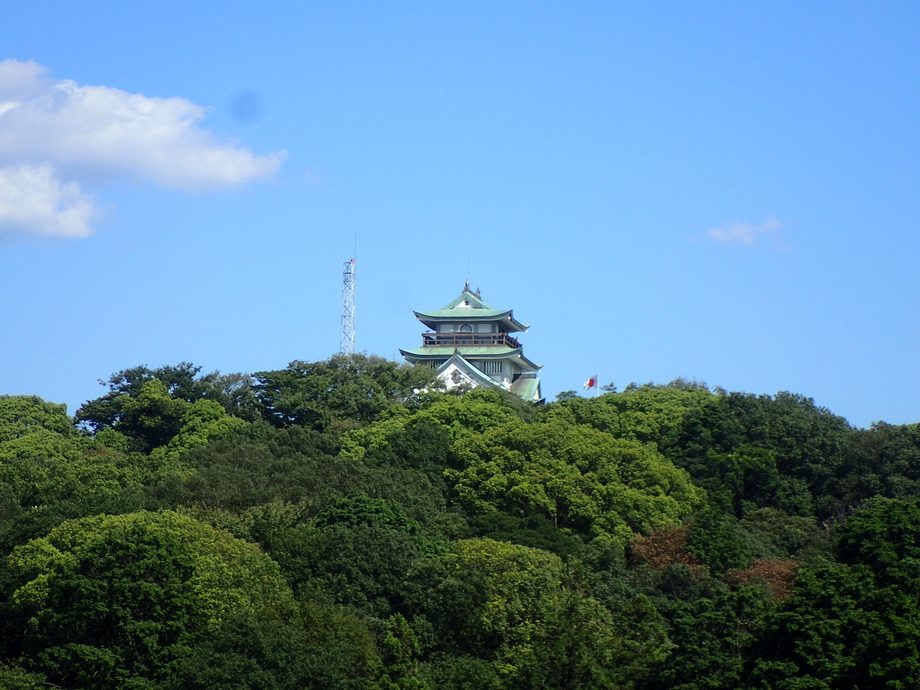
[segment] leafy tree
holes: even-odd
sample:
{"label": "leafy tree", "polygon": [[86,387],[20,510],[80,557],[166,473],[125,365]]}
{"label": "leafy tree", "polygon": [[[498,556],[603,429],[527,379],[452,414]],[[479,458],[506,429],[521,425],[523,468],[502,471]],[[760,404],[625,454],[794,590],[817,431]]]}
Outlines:
{"label": "leafy tree", "polygon": [[311,363],[300,361],[291,362],[285,370],[259,372],[254,375],[256,398],[263,407],[266,419],[279,426],[296,424],[326,431],[337,424],[365,424],[375,420],[393,403],[404,401],[415,390],[434,386],[436,381],[433,371],[426,367],[404,365],[377,356],[337,354],[325,361]]}
{"label": "leafy tree", "polygon": [[175,671],[158,685],[158,690],[237,690],[244,688],[263,690],[323,690],[327,688],[340,688],[344,690],[378,690],[377,678],[381,663],[372,633],[358,617],[340,608],[313,602],[304,602],[295,610],[275,611],[270,609],[258,613],[245,609],[233,611],[223,618],[218,629],[201,638],[188,655],[179,662]]}
{"label": "leafy tree", "polygon": [[320,530],[304,524],[281,532],[272,539],[269,552],[281,565],[300,597],[324,597],[337,604],[357,608],[374,617],[385,618],[392,614],[399,602],[406,574],[422,553],[420,540],[403,530],[381,525],[360,524],[349,526],[338,524]]}
{"label": "leafy tree", "polygon": [[427,661],[421,663],[419,669],[420,678],[431,687],[446,690],[496,690],[501,687],[498,672],[494,664],[484,659],[468,655],[453,655],[441,653],[431,654]]}
{"label": "leafy tree", "polygon": [[748,513],[739,525],[752,553],[759,558],[783,558],[811,564],[832,558],[832,544],[828,530],[820,528],[815,517],[791,515],[774,508],[765,508]]}
{"label": "leafy tree", "polygon": [[735,432],[730,442],[735,446],[744,444],[765,448],[774,452],[779,473],[785,477],[801,480],[812,494],[816,509],[825,514],[835,512],[841,497],[839,479],[844,460],[844,450],[853,435],[853,430],[844,418],[832,414],[829,410],[815,405],[813,399],[782,391],[774,396],[757,396],[732,393],[724,397],[726,413],[732,420],[732,427]]}
{"label": "leafy tree", "polygon": [[140,396],[145,385],[155,380],[163,384],[166,397],[189,403],[202,399],[207,399],[218,403],[234,416],[250,421],[258,419],[258,410],[251,388],[251,378],[245,374],[222,375],[217,371],[202,376],[200,367],[187,362],[183,362],[175,366],[164,366],[156,369],[140,366],[116,372],[100,384],[108,387],[109,391],[101,397],[83,404],[75,416],[77,421],[94,432],[120,425],[127,434],[133,436],[131,420],[125,418],[125,405],[130,406],[132,400]]}
{"label": "leafy tree", "polygon": [[521,517],[498,511],[493,511],[477,516],[470,520],[469,525],[476,536],[519,544],[552,552],[563,558],[577,555],[583,557],[588,555],[583,540],[569,531],[561,529],[545,516],[538,514]]}
{"label": "leafy tree", "polygon": [[275,564],[253,546],[176,513],[136,513],[117,516],[100,516],[62,523],[46,536],[14,549],[9,562],[15,578],[4,635],[17,641],[30,667],[47,675],[52,682],[85,688],[152,688],[155,681],[169,675],[199,637],[218,626],[223,617],[233,610],[284,606],[291,596]]}
{"label": "leafy tree", "polygon": [[482,433],[495,428],[521,422],[534,415],[532,409],[518,397],[496,391],[475,390],[462,396],[431,394],[421,408],[413,413],[404,408],[390,408],[378,422],[365,428],[348,431],[342,438],[342,453],[347,456],[372,463],[385,462],[403,463],[429,470],[435,464],[456,464],[449,444],[462,438]]}
{"label": "leafy tree", "polygon": [[920,517],[920,499],[901,500],[876,497],[854,512],[843,525],[838,528],[838,554],[841,561],[851,565],[864,565],[871,568],[881,586],[893,585],[912,593],[920,594]]}
{"label": "leafy tree", "polygon": [[403,616],[398,613],[387,620],[386,631],[382,639],[384,671],[379,683],[381,690],[423,690],[428,687],[418,676],[418,659],[420,648],[415,635]]}
{"label": "leafy tree", "polygon": [[694,518],[687,548],[694,555],[715,574],[723,575],[730,569],[745,568],[751,559],[752,554],[742,532],[737,525],[737,521],[717,510],[710,508],[699,511]]}
{"label": "leafy tree", "polygon": [[845,688],[866,687],[909,688],[920,684],[920,606],[918,602],[920,567],[920,504],[917,499],[905,501],[878,497],[856,512],[838,529],[841,564],[830,563],[801,569],[791,597],[783,601],[776,613],[768,621],[759,647],[760,655],[752,664],[752,678],[763,686],[782,688],[799,687],[786,680],[791,677],[807,679],[817,687]]}
{"label": "leafy tree", "polygon": [[4,396],[0,397],[0,444],[43,430],[71,439],[77,435],[73,422],[67,415],[66,406],[47,402],[36,396]]}
{"label": "leafy tree", "polygon": [[847,505],[854,505],[863,499],[878,495],[894,498],[908,498],[917,494],[920,487],[920,424],[892,425],[880,422],[872,425],[871,429],[862,429],[855,432],[851,441],[845,449],[845,472],[841,478],[841,499]]}
{"label": "leafy tree", "polygon": [[316,525],[320,528],[328,528],[337,525],[349,526],[362,525],[380,526],[402,530],[409,534],[414,534],[418,533],[420,526],[418,522],[408,517],[398,504],[393,501],[384,499],[372,499],[363,493],[359,492],[337,500],[320,512],[316,519]]}
{"label": "leafy tree", "polygon": [[[674,458],[670,451],[680,449],[693,455],[705,454],[720,439],[722,419],[719,397],[700,386],[688,386],[682,383],[666,386],[646,385],[629,389],[621,393],[608,393],[597,398],[578,398],[564,400],[547,408],[548,418],[560,417],[576,424],[586,424],[620,438],[655,444],[667,455]],[[695,433],[689,433],[690,422],[695,422]]]}
{"label": "leafy tree", "polygon": [[661,663],[647,666],[643,687],[665,690],[733,690],[742,686],[745,673],[744,663],[759,631],[759,621],[770,611],[771,603],[765,592],[757,587],[741,587],[734,591],[713,581],[699,583],[701,588],[685,598],[674,597],[664,602],[659,596],[659,605],[668,621],[668,637],[672,644],[666,659]]}
{"label": "leafy tree", "polygon": [[151,467],[138,466],[134,459],[83,438],[74,428],[63,407],[47,403],[36,397],[0,398],[0,547],[9,547],[46,532],[63,520],[103,512],[118,512],[138,509],[142,501],[142,484],[150,475]]}
{"label": "leafy tree", "polygon": [[32,673],[27,672],[17,665],[9,665],[0,663],[0,686],[6,690],[41,690],[48,687],[45,677],[40,674]]}
{"label": "leafy tree", "polygon": [[185,416],[192,404],[180,398],[175,398],[170,395],[165,384],[158,379],[152,379],[142,385],[137,395],[126,399],[121,406],[119,419],[112,428],[133,440],[136,450],[147,451],[167,444],[179,433]]}
{"label": "leafy tree", "polygon": [[170,438],[168,443],[155,449],[165,458],[180,456],[192,448],[207,445],[211,440],[245,430],[248,426],[247,422],[231,416],[216,402],[203,399],[199,399],[185,408],[180,420],[178,431]]}
{"label": "leafy tree", "polygon": [[610,541],[625,546],[635,533],[682,520],[700,501],[700,494],[686,475],[651,449],[634,442],[624,441],[585,426],[572,426],[558,420],[550,423],[519,424],[496,428],[483,434],[459,440],[453,447],[463,469],[445,471],[456,503],[479,515],[501,509],[513,515],[541,514],[560,527],[568,527],[602,541]]}
{"label": "leafy tree", "polygon": [[[458,652],[491,661],[502,688],[630,687],[631,671],[638,658],[640,666],[658,657],[658,645],[636,645],[616,627],[610,612],[592,598],[581,592],[562,561],[555,555],[522,546],[481,539],[460,541],[441,563],[424,564],[412,576],[425,585],[415,594],[407,591],[407,605],[421,608],[429,620],[449,622]],[[475,667],[482,678],[491,675]]]}

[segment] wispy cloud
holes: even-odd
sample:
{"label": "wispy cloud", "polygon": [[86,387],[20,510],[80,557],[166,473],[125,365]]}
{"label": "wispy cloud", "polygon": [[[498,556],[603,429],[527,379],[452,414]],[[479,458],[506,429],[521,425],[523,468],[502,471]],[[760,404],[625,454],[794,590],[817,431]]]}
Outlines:
{"label": "wispy cloud", "polygon": [[746,245],[752,245],[763,239],[771,240],[775,249],[784,249],[785,245],[782,233],[782,225],[775,216],[770,216],[759,224],[744,222],[730,222],[721,226],[707,229],[705,234],[706,238],[719,243],[738,243]]}
{"label": "wispy cloud", "polygon": [[257,155],[250,150],[218,139],[213,133],[200,127],[207,109],[182,98],[152,98],[104,86],[79,86],[71,80],[53,80],[42,65],[8,59],[0,62],[0,231],[79,237],[90,235],[92,221],[100,214],[93,199],[82,188],[114,181],[152,182],[167,187],[192,190],[217,190],[272,176],[278,169],[285,152]]}

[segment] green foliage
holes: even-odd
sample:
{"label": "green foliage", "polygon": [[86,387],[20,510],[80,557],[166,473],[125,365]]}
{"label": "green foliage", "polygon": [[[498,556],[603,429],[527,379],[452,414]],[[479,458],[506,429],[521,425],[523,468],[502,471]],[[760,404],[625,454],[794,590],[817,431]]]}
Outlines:
{"label": "green foliage", "polygon": [[49,404],[36,397],[0,398],[0,469],[0,547],[8,547],[44,533],[63,520],[98,513],[138,509],[142,500],[142,484],[150,478],[153,467],[139,465],[136,459],[81,438],[61,406]]}
{"label": "green foliage", "polygon": [[357,607],[378,618],[385,618],[393,613],[399,600],[406,574],[423,552],[420,540],[402,530],[376,525],[335,525],[321,530],[302,526],[285,531],[272,541],[269,552],[280,564],[301,596],[321,595],[340,605]]}
{"label": "green foliage", "polygon": [[375,420],[393,403],[403,401],[415,390],[435,385],[435,377],[431,369],[400,364],[375,356],[337,354],[325,361],[310,363],[299,361],[291,362],[285,370],[259,372],[254,375],[256,383],[254,387],[256,398],[263,407],[266,419],[279,426],[298,424],[321,430],[327,430],[338,425],[366,424]]}
{"label": "green foliage", "polygon": [[696,556],[702,564],[708,566],[714,574],[723,575],[731,568],[746,568],[753,555],[745,539],[735,520],[717,510],[710,508],[697,513],[694,518],[688,544],[688,551]]}
{"label": "green foliage", "polygon": [[905,501],[877,497],[852,514],[838,530],[838,552],[842,563],[818,565],[802,571],[796,583],[793,597],[785,601],[767,624],[759,658],[752,661],[753,679],[771,687],[795,687],[784,678],[793,676],[834,687],[865,687],[910,688],[920,683],[920,605],[918,601],[920,574],[920,500]]}
{"label": "green foliage", "polygon": [[344,455],[371,463],[388,462],[396,464],[406,464],[424,469],[432,469],[433,465],[456,464],[450,447],[452,443],[463,438],[483,433],[489,430],[518,423],[526,416],[532,416],[532,411],[519,399],[514,401],[496,391],[474,391],[459,397],[451,395],[430,395],[423,407],[413,414],[402,408],[391,408],[381,420],[367,428],[348,431],[342,439],[342,451]]}
{"label": "green foliage", "polygon": [[483,434],[456,441],[454,451],[463,469],[444,471],[451,484],[454,500],[474,513],[483,514],[498,510],[519,516],[541,514],[560,527],[567,527],[597,539],[626,545],[635,532],[643,532],[668,523],[681,521],[700,503],[701,495],[683,471],[676,468],[652,449],[634,442],[615,439],[610,435],[585,426],[572,426],[557,420],[549,423],[520,424],[496,428]]}
{"label": "green foliage", "polygon": [[66,406],[47,402],[36,396],[11,396],[1,395],[0,400],[0,443],[5,443],[15,439],[37,433],[41,430],[47,431],[59,436],[71,438],[77,435],[73,422],[67,415]]}
{"label": "green foliage", "polygon": [[119,420],[111,427],[133,440],[137,450],[145,451],[165,445],[179,433],[184,416],[191,406],[190,402],[170,396],[165,383],[158,379],[152,379],[143,384],[136,396],[124,399],[120,407]]}
{"label": "green foliage", "polygon": [[731,592],[727,588],[715,586],[714,591],[700,592],[695,597],[660,604],[669,621],[668,635],[672,645],[668,657],[663,663],[650,667],[646,687],[673,690],[729,689],[742,687],[745,673],[744,662],[759,630],[759,620],[771,610],[771,602],[759,587],[743,587]]}
{"label": "green foliage", "polygon": [[766,507],[776,507],[793,514],[810,514],[813,509],[813,498],[806,482],[798,478],[785,476],[778,470],[775,451],[743,445],[730,454],[721,454],[711,451],[704,457],[686,460],[686,467],[698,485],[707,490],[711,502],[723,510],[740,518],[750,511]]}
{"label": "green foliage", "polygon": [[[618,629],[610,612],[594,599],[581,592],[559,557],[536,549],[484,539],[462,540],[442,563],[429,564],[414,574],[425,584],[415,600],[410,593],[407,601],[425,609],[430,620],[443,621],[454,629],[446,643],[460,646],[457,651],[490,660],[502,688],[629,687],[635,663],[641,666],[659,657],[657,645],[641,645]],[[479,665],[472,666],[479,677],[488,677],[492,674]],[[462,677],[457,667],[450,670]]]}
{"label": "green foliage", "polygon": [[832,546],[828,530],[822,528],[813,516],[804,516],[789,515],[779,509],[765,508],[760,510],[749,512],[739,525],[754,556],[760,558],[783,558],[811,564],[832,558]]}
{"label": "green foliage", "polygon": [[0,663],[0,687],[4,690],[40,690],[48,687],[45,677],[40,674],[27,672],[18,666]]}
{"label": "green foliage", "polygon": [[358,525],[378,526],[402,530],[409,534],[417,534],[420,527],[418,522],[408,517],[398,504],[390,500],[369,498],[366,494],[359,492],[337,500],[318,514],[315,523],[320,529],[340,525],[350,527]]}
{"label": "green foliage", "polygon": [[201,638],[188,655],[179,662],[175,671],[158,685],[158,690],[237,690],[244,688],[263,690],[322,690],[328,688],[347,690],[377,690],[376,677],[380,664],[373,636],[365,624],[354,615],[336,607],[304,601],[298,609],[279,612],[270,609],[258,613],[245,609],[230,612],[221,622],[217,630]]}
{"label": "green foliage", "polygon": [[206,445],[212,440],[243,431],[248,427],[247,422],[231,416],[217,403],[209,400],[199,399],[184,409],[179,424],[178,430],[165,446],[160,446],[154,450],[163,458],[176,458],[193,448]]}
{"label": "green foliage", "polygon": [[833,511],[839,502],[840,495],[839,480],[844,448],[852,437],[853,429],[845,420],[814,404],[814,400],[783,391],[774,397],[746,395],[735,393],[725,396],[724,401],[735,430],[733,443],[741,443],[769,449],[776,453],[777,469],[783,476],[803,480],[814,497],[816,509],[824,512]]}
{"label": "green foliage", "polygon": [[403,616],[398,613],[387,620],[386,631],[382,639],[383,655],[383,673],[379,681],[379,687],[383,690],[422,690],[428,687],[423,681],[418,678],[418,658],[420,651],[419,645],[415,635]]}
{"label": "green foliage", "polygon": [[785,392],[773,396],[710,392],[703,386],[677,381],[665,386],[645,385],[591,399],[582,398],[566,400],[549,407],[546,414],[579,424],[587,424],[621,438],[656,444],[658,450],[677,465],[688,470],[696,483],[713,494],[713,500],[740,517],[748,509],[775,507],[805,515],[815,507],[824,514],[834,514],[847,497],[846,484],[841,475],[847,448],[855,433],[845,420],[816,405],[811,399]]}
{"label": "green foliage", "polygon": [[881,585],[896,585],[904,590],[920,595],[920,499],[902,500],[877,497],[852,514],[838,530],[838,553],[841,561],[848,564],[869,566]]}
{"label": "green foliage", "polygon": [[909,687],[920,686],[920,426],[879,424],[859,431],[804,396],[732,394],[694,382],[636,386],[590,399],[563,393],[553,405],[534,406],[501,391],[438,392],[431,373],[373,357],[337,355],[321,363],[295,362],[282,371],[222,376],[191,365],[121,371],[109,378],[107,394],[79,408],[77,429],[64,408],[29,396],[0,396],[0,687],[180,689],[421,688],[495,690],[574,688],[679,689]]}
{"label": "green foliage", "polygon": [[477,536],[498,541],[507,541],[552,552],[563,558],[578,555],[586,555],[586,548],[583,541],[569,531],[561,529],[544,516],[539,514],[522,517],[514,516],[504,512],[492,511],[471,519],[469,525],[472,530]]}
{"label": "green foliage", "polygon": [[274,563],[251,545],[176,513],[135,513],[118,516],[101,516],[63,523],[44,537],[15,548],[9,562],[15,579],[5,634],[20,640],[21,649],[34,667],[55,682],[87,688],[151,687],[154,680],[167,677],[200,636],[216,628],[224,615],[235,610],[281,605],[291,597]]}
{"label": "green foliage", "polygon": [[498,672],[496,665],[486,660],[467,655],[433,654],[428,661],[420,664],[419,676],[429,687],[441,690],[496,690],[501,687]]}
{"label": "green foliage", "polygon": [[168,397],[190,403],[204,398],[218,403],[234,416],[250,421],[258,419],[258,411],[251,388],[251,378],[245,374],[222,375],[215,371],[206,375],[200,375],[201,367],[184,361],[175,366],[164,366],[156,369],[140,366],[116,372],[108,380],[99,382],[109,388],[108,393],[81,406],[75,416],[78,422],[95,432],[121,424],[122,428],[130,430],[130,420],[124,419],[125,406],[138,397],[146,384],[155,380],[161,382]]}
{"label": "green foliage", "polygon": [[784,601],[777,612],[768,619],[755,656],[751,659],[752,679],[757,687],[784,688],[815,687],[846,688],[910,688],[920,682],[920,619],[915,598],[908,602],[901,596],[892,597],[893,591],[878,590],[872,572],[866,567],[829,564],[802,571],[797,581],[794,596]]}
{"label": "green foliage", "polygon": [[647,385],[618,393],[609,393],[597,398],[571,398],[549,407],[546,414],[550,418],[560,417],[574,424],[586,424],[620,438],[656,444],[667,453],[666,449],[688,446],[688,422],[697,421],[696,430],[704,439],[696,439],[697,453],[704,453],[713,443],[712,437],[720,434],[719,397],[702,387],[686,386],[657,386]]}
{"label": "green foliage", "polygon": [[907,498],[920,494],[920,424],[913,424],[896,426],[880,422],[873,425],[871,429],[857,431],[845,450],[845,475],[841,482],[842,498],[846,504],[856,504],[862,499],[880,495],[891,498]]}

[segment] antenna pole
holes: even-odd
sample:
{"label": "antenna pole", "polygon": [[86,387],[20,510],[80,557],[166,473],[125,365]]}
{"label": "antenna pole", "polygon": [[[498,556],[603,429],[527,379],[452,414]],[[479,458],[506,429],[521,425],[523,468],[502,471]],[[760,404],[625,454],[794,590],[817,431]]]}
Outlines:
{"label": "antenna pole", "polygon": [[344,263],[343,270],[342,295],[341,335],[340,346],[340,352],[346,354],[354,354],[355,350],[355,288],[356,268],[355,258]]}

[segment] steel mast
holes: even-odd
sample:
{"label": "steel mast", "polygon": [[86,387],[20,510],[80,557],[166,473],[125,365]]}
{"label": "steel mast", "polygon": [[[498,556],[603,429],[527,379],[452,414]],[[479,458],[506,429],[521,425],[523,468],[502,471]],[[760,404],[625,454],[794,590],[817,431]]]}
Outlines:
{"label": "steel mast", "polygon": [[355,350],[355,281],[356,275],[355,270],[356,264],[354,258],[343,264],[341,333],[340,353],[354,354]]}

